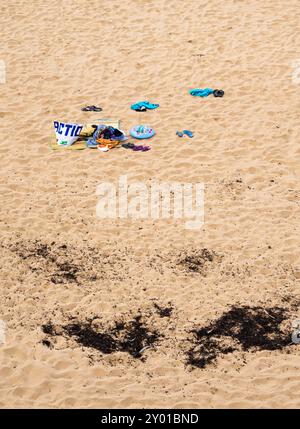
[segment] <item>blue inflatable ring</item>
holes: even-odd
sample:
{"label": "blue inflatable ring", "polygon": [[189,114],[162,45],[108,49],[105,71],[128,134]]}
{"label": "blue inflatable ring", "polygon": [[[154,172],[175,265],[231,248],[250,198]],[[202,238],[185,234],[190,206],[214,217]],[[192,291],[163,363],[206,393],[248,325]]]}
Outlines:
{"label": "blue inflatable ring", "polygon": [[155,131],[150,127],[143,125],[139,125],[132,128],[131,127],[130,134],[131,136],[137,139],[146,139],[150,138],[155,135]]}

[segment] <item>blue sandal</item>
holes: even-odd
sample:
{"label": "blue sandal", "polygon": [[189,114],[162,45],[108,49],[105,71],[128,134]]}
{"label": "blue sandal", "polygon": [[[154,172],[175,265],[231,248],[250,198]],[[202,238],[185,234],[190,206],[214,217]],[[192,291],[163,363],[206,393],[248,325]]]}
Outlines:
{"label": "blue sandal", "polygon": [[194,137],[194,133],[188,130],[183,130],[183,134],[187,135],[189,138],[193,138]]}

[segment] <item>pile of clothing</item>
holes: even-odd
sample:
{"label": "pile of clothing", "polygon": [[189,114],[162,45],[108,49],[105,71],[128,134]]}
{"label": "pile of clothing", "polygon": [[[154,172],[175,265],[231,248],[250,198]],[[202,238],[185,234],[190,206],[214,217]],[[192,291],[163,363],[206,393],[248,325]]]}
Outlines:
{"label": "pile of clothing", "polygon": [[124,133],[120,130],[111,126],[102,125],[98,125],[92,137],[88,138],[86,143],[87,147],[92,148],[97,148],[106,147],[109,149],[113,148],[119,145],[122,141],[128,140]]}

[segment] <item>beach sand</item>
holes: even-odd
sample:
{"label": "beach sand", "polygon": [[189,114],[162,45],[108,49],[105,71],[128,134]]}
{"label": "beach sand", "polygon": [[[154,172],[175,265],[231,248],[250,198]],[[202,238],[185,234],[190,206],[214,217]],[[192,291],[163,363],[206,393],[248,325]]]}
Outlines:
{"label": "beach sand", "polygon": [[[266,408],[300,407],[300,345],[292,345],[276,350],[239,350],[221,356],[203,368],[192,368],[187,358],[193,339],[192,329],[206,326],[234,306],[288,307],[289,315],[282,329],[291,330],[291,321],[300,316],[299,303],[300,260],[299,255],[299,184],[300,84],[294,64],[300,60],[300,11],[297,0],[206,1],[86,0],[36,0],[32,2],[12,0],[1,5],[0,24],[0,59],[6,63],[6,84],[0,84],[1,163],[0,248],[0,317],[6,324],[5,343],[0,346],[0,407],[68,407]],[[97,185],[102,182],[117,183],[121,175],[127,175],[128,182],[172,181],[205,184],[205,225],[199,230],[187,230],[182,219],[99,219],[96,215]],[[97,151],[51,151],[48,145],[54,138],[53,120],[85,123],[101,117],[121,119],[124,131],[141,122],[153,126],[157,134],[151,141],[152,151],[140,153],[120,148],[104,153]],[[76,336],[66,337],[61,327],[73,320],[85,321],[90,318],[97,329],[111,329],[118,320],[128,322],[140,314],[149,331],[159,332],[159,341],[142,352],[142,359],[120,350],[109,355],[77,343]],[[189,90],[196,87],[225,89],[224,98],[197,98],[189,95]],[[146,99],[161,105],[158,109],[144,113],[130,111],[130,104]],[[200,260],[199,271],[179,263],[204,250],[214,257]],[[82,112],[80,108],[90,104],[101,105],[102,113]],[[177,137],[175,133],[183,128],[196,132],[193,139]],[[46,335],[41,327],[49,322],[55,325],[55,335]],[[155,305],[174,309],[167,317],[161,317]]]}

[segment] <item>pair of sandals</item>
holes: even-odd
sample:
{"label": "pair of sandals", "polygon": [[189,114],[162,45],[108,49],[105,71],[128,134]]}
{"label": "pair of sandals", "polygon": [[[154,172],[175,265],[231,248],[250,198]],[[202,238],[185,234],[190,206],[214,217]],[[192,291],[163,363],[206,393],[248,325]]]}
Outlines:
{"label": "pair of sandals", "polygon": [[96,107],[98,106],[90,105],[92,106],[87,106],[82,108],[81,110],[84,111],[91,111],[98,112],[102,111],[102,108],[100,107]]}
{"label": "pair of sandals", "polygon": [[140,151],[145,152],[150,150],[152,149],[148,146],[138,145],[136,145],[132,143],[124,143],[126,144],[122,144],[122,147],[126,149],[132,149],[134,151]]}
{"label": "pair of sandals", "polygon": [[155,109],[159,107],[159,104],[150,103],[149,101],[143,101],[136,103],[131,106],[131,109],[136,111],[137,112],[146,112],[147,110],[151,110]]}
{"label": "pair of sandals", "polygon": [[182,137],[184,136],[182,135],[186,135],[190,138],[193,138],[194,137],[194,133],[188,130],[184,130],[181,132],[182,131],[177,131],[176,134],[177,136]]}

